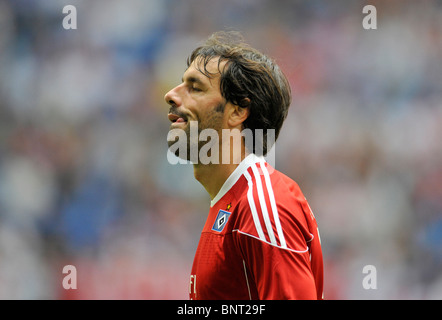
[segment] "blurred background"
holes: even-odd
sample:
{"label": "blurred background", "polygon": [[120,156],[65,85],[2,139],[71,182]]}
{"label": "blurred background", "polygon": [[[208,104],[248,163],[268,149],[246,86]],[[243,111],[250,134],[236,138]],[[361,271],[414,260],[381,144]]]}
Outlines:
{"label": "blurred background", "polygon": [[[276,59],[290,80],[293,92],[293,103],[276,145],[276,168],[297,181],[315,213],[320,229],[325,265],[325,299],[442,299],[442,1],[368,1],[172,0],[0,0],[0,299],[187,299],[190,271],[199,236],[209,209],[209,197],[193,176],[192,165],[172,165],[167,162],[168,107],[163,99],[165,93],[180,82],[186,59],[192,49],[218,29],[240,30],[249,43]],[[362,9],[368,3],[377,8],[377,30],[364,30]],[[62,286],[64,265],[74,265],[77,270],[77,290],[65,290]],[[77,10],[77,30],[65,30],[62,25],[64,5],[74,5]],[[365,265],[376,266],[377,289],[367,290],[362,286]]]}

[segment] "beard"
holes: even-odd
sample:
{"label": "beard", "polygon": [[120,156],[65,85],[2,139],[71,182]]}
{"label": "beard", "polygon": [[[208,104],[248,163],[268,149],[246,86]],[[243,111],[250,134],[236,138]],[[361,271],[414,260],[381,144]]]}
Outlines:
{"label": "beard", "polygon": [[[221,135],[222,123],[226,102],[222,102],[213,108],[205,118],[203,119],[192,121],[188,121],[183,128],[170,128],[169,135],[174,130],[179,130],[179,132],[175,132],[175,139],[173,140],[168,139],[168,143],[169,151],[176,144],[182,144],[172,151],[177,157],[197,164],[200,151],[203,146],[210,147],[219,141],[212,138],[208,141],[201,141],[200,138],[202,132],[207,129],[216,130],[218,138]],[[182,152],[184,147],[187,152]],[[185,146],[181,145],[185,142]]]}

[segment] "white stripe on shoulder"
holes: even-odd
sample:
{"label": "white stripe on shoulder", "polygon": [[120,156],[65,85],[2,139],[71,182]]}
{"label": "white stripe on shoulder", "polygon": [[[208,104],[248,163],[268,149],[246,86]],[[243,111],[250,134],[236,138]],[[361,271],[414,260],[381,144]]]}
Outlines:
{"label": "white stripe on shoulder", "polygon": [[265,200],[264,191],[260,175],[257,168],[256,164],[253,164],[251,167],[255,178],[258,195],[260,205],[262,214],[268,235],[269,235],[270,243],[275,246],[277,245],[275,236],[273,232],[273,229],[272,224],[270,220],[269,214],[267,209],[267,205]]}
{"label": "white stripe on shoulder", "polygon": [[273,212],[273,216],[279,239],[281,247],[286,248],[287,248],[286,242],[285,239],[280,221],[273,190],[271,182],[269,173],[265,163],[261,162],[260,165],[263,172],[267,189],[269,196],[272,212]]}
{"label": "white stripe on shoulder", "polygon": [[254,199],[253,194],[253,183],[252,179],[250,175],[246,170],[244,173],[245,178],[248,182],[248,187],[247,196],[249,205],[252,215],[255,226],[256,229],[259,237],[262,241],[266,241],[265,235],[264,235],[258,215],[256,208]]}

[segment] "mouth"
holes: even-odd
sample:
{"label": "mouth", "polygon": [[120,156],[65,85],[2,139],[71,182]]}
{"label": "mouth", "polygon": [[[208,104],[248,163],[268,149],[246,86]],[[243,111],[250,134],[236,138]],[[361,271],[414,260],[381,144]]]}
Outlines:
{"label": "mouth", "polygon": [[188,121],[184,118],[180,116],[173,114],[168,114],[168,119],[173,123],[181,123],[186,122]]}
{"label": "mouth", "polygon": [[177,112],[172,112],[170,111],[168,115],[168,118],[172,123],[173,124],[187,123],[188,121],[186,116]]}

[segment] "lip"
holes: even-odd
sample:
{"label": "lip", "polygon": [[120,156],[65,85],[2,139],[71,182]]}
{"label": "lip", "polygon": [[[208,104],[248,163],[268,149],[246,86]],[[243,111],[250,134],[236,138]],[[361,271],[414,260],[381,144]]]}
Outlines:
{"label": "lip", "polygon": [[168,114],[168,118],[173,124],[176,123],[187,123],[187,119],[186,119],[183,117],[179,115],[171,113]]}

